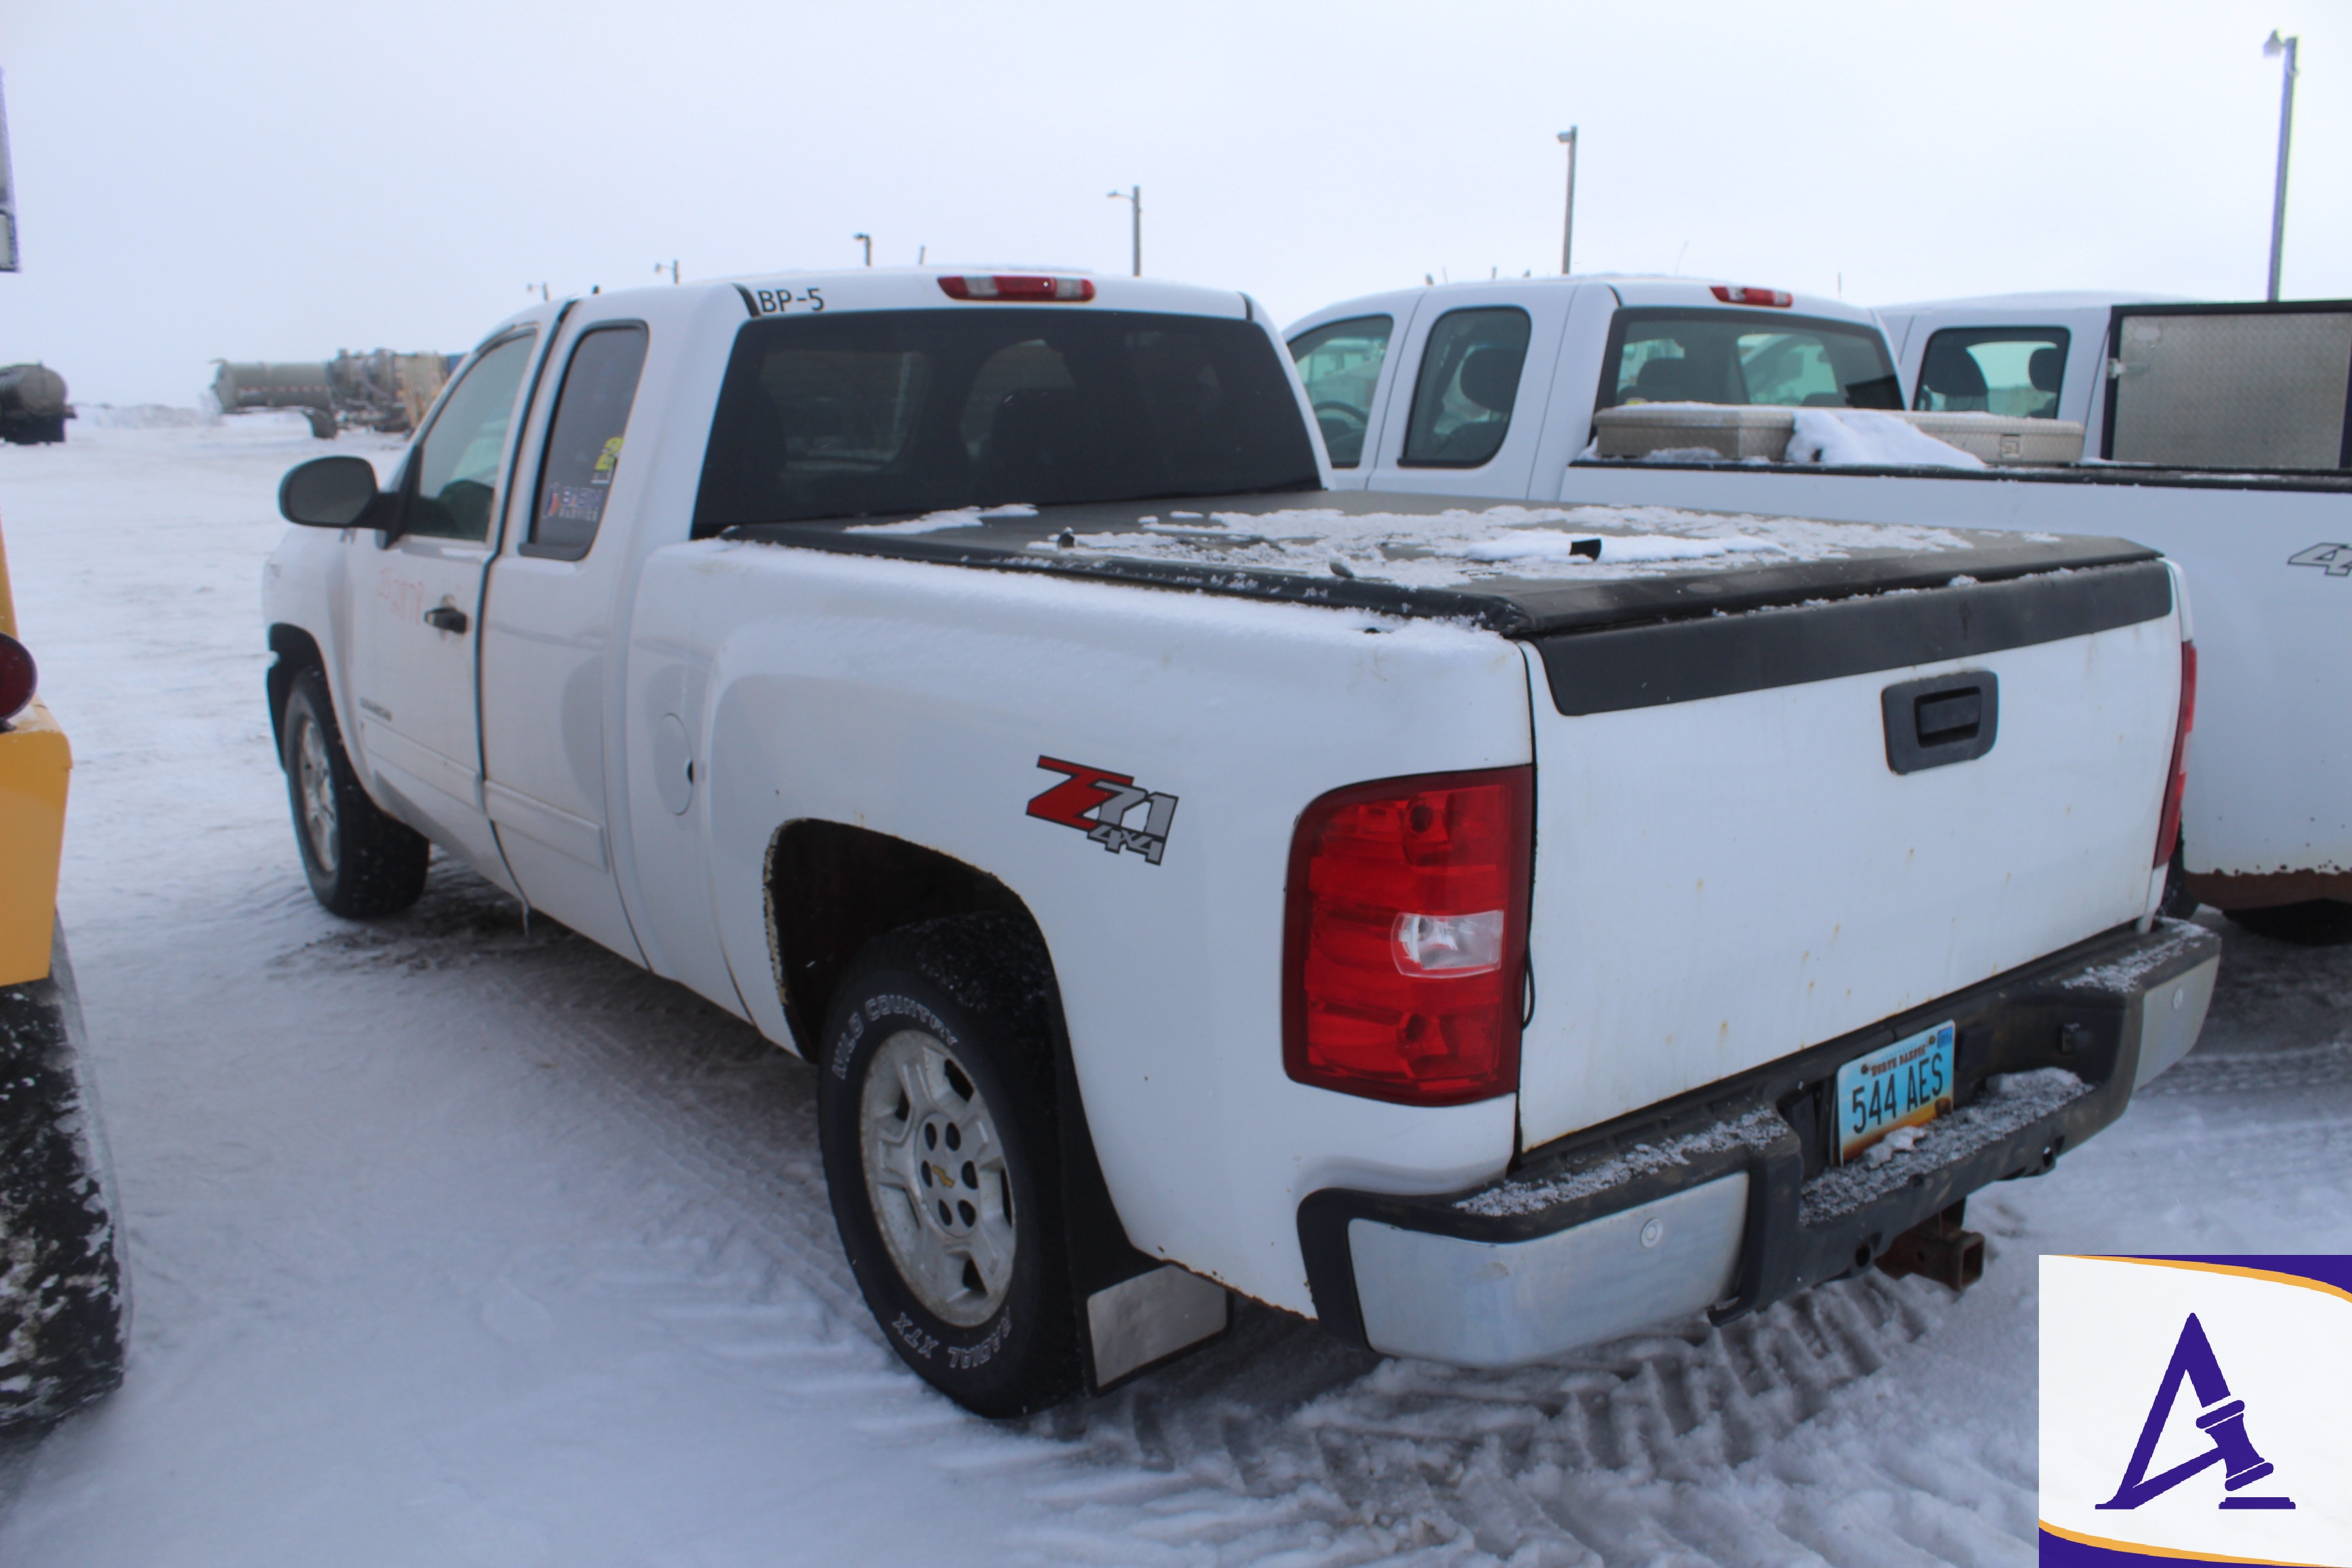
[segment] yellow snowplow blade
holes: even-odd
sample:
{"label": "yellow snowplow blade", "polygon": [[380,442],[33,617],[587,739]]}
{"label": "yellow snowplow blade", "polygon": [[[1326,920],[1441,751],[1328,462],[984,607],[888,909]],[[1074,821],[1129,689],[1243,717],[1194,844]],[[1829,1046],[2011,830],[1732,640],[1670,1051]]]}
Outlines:
{"label": "yellow snowplow blade", "polygon": [[[0,985],[41,979],[49,973],[59,858],[71,757],[68,739],[46,707],[37,700],[0,729]],[[4,549],[0,547],[0,631],[15,636],[16,625]]]}
{"label": "yellow snowplow blade", "polygon": [[71,758],[68,739],[44,705],[36,701],[0,735],[0,985],[42,978],[49,970],[59,858]]}

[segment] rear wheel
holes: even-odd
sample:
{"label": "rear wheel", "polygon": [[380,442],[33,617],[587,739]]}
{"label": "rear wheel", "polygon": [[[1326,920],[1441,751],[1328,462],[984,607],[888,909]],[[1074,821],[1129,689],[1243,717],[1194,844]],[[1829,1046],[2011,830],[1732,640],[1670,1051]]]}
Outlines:
{"label": "rear wheel", "polygon": [[821,1066],[819,1124],[831,1201],[845,1251],[868,1304],[896,1352],[925,1380],[969,1409],[992,1418],[1021,1415],[1066,1398],[1080,1384],[1076,1321],[1070,1303],[1045,1006],[1050,991],[1046,955],[1031,929],[1013,916],[984,913],[929,921],[876,939],[851,965],[835,996]]}
{"label": "rear wheel", "polygon": [[2226,910],[2222,912],[2233,922],[2256,934],[2300,945],[2326,946],[2352,944],[2352,904],[2326,899],[2245,910]]}
{"label": "rear wheel", "polygon": [[283,717],[284,765],[297,839],[313,896],[331,912],[352,919],[380,916],[408,908],[421,896],[430,853],[429,842],[413,829],[381,812],[361,786],[341,742],[323,671],[312,665],[295,676]]}

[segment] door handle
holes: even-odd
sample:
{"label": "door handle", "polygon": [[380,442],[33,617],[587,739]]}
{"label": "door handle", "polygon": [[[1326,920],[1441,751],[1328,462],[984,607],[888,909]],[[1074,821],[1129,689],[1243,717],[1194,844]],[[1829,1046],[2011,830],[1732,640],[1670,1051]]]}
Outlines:
{"label": "door handle", "polygon": [[453,605],[442,605],[424,612],[423,620],[442,631],[462,635],[467,630],[469,624],[468,616]]}

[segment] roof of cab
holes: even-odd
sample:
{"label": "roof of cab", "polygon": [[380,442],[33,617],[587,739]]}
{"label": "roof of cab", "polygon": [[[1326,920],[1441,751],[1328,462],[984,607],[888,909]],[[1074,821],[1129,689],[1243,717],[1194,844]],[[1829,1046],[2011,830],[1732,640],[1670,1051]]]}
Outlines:
{"label": "roof of cab", "polygon": [[[953,299],[940,286],[941,279],[985,276],[1020,276],[1087,279],[1094,287],[1092,307],[1266,321],[1265,310],[1244,292],[1156,279],[1099,275],[1076,268],[977,264],[962,266],[856,268],[826,271],[777,271],[710,280],[710,286],[730,288],[743,294],[754,315],[795,314],[821,310],[1001,309],[1022,301]],[[1087,301],[1037,302],[1041,308],[1087,309]]]}
{"label": "roof of cab", "polygon": [[1486,293],[1596,285],[1612,289],[1622,305],[1633,307],[1662,306],[1742,311],[1787,310],[1792,314],[1843,321],[1876,331],[1879,323],[1872,310],[1836,299],[1789,291],[1792,303],[1780,307],[1728,302],[1714,296],[1715,288],[1766,288],[1769,285],[1741,285],[1716,279],[1618,273],[1585,274],[1452,281],[1362,296],[1328,305],[1294,320],[1284,328],[1286,334],[1336,320],[1380,303],[1420,294],[1436,294],[1454,290]]}
{"label": "roof of cab", "polygon": [[1977,296],[1881,305],[1878,309],[1885,314],[1912,314],[1934,311],[1993,310],[2010,311],[2104,310],[2118,305],[2196,302],[2187,297],[2127,291],[2057,290]]}

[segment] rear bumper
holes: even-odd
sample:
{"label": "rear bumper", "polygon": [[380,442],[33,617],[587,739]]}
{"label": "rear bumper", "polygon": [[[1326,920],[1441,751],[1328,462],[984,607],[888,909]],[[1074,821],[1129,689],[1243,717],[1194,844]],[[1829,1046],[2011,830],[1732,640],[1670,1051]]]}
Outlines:
{"label": "rear bumper", "polygon": [[[1299,1235],[1318,1317],[1329,1332],[1376,1351],[1479,1367],[1517,1364],[1706,1310],[1718,1323],[1870,1265],[1901,1233],[1996,1180],[2046,1173],[2064,1152],[2119,1117],[2135,1089],[2183,1056],[2200,1034],[2220,961],[2221,939],[2192,923],[2161,922],[2147,934],[2126,930],[1670,1103],[1529,1152],[1505,1178],[1461,1194],[1409,1197],[1331,1188],[1310,1194],[1298,1209]],[[1830,1096],[1840,1064],[1947,1018],[1956,1023],[1958,1108],[1880,1163],[1835,1164]]]}

